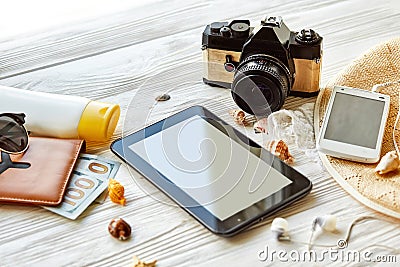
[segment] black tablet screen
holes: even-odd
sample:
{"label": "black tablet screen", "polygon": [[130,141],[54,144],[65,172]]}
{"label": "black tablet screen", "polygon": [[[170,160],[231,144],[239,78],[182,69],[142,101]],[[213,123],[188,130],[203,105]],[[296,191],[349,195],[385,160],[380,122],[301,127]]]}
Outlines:
{"label": "black tablet screen", "polygon": [[293,182],[275,169],[267,162],[248,150],[257,149],[259,153],[263,153],[263,149],[247,147],[229,128],[220,130],[203,117],[196,115],[169,127],[128,146],[132,151],[137,154],[158,171],[172,183],[180,188],[216,217],[222,221],[277,192]]}

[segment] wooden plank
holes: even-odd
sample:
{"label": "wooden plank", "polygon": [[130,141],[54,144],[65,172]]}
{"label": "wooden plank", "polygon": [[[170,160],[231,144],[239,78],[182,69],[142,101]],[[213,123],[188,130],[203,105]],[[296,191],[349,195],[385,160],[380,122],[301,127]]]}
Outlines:
{"label": "wooden plank", "polygon": [[[241,8],[239,12],[236,10],[234,1],[231,5],[225,5],[223,1],[213,3],[205,1],[201,2],[192,0],[179,3],[159,2],[137,7],[108,16],[65,27],[60,30],[56,30],[23,38],[21,37],[17,40],[11,40],[0,43],[0,69],[2,70],[0,78],[4,78],[31,71],[36,70],[111,51],[151,40],[155,38],[160,38],[204,26],[214,18],[225,19],[231,15],[242,16],[261,8],[261,4],[257,3]],[[282,3],[282,8],[291,8],[294,4],[290,2]],[[220,6],[224,7],[225,15],[218,15]]]}
{"label": "wooden plank", "polygon": [[[393,36],[399,26],[392,9],[388,10],[371,7],[360,12],[358,2],[351,4],[340,1],[329,1],[322,3],[318,3],[308,0],[296,3],[288,1],[272,4],[266,8],[262,3],[252,3],[252,5],[242,5],[240,1],[225,5],[223,1],[209,2],[187,1],[173,6],[167,2],[160,2],[137,7],[112,15],[93,20],[86,21],[38,34],[21,36],[17,39],[3,40],[0,44],[0,79],[2,79],[19,74],[41,69],[108,52],[140,43],[188,31],[192,29],[198,29],[200,33],[203,27],[212,21],[246,17],[258,24],[265,13],[282,14],[289,25],[294,30],[298,30],[304,27],[314,27],[324,36],[330,34],[323,29],[334,24],[335,27],[330,28],[330,33],[337,34],[347,37],[348,29],[360,26],[359,31],[352,37],[354,41],[359,40],[364,40],[364,37],[380,39],[374,34],[370,34],[372,24],[375,33],[379,31],[380,38],[386,36]],[[324,10],[329,9],[342,8],[347,11],[338,21],[326,16]],[[342,42],[343,38],[336,38],[324,43],[334,45],[338,42]],[[234,7],[238,5],[242,7],[238,10]],[[152,5],[158,5],[155,11]],[[289,11],[296,9],[296,13]],[[222,6],[224,12],[220,12]],[[315,12],[319,9],[323,12]]]}

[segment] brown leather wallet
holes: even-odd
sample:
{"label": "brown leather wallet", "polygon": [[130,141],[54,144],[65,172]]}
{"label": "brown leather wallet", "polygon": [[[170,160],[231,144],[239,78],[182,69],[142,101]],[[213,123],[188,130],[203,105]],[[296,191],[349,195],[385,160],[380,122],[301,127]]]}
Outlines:
{"label": "brown leather wallet", "polygon": [[80,152],[86,148],[83,140],[64,139],[60,139],[37,137],[30,137],[28,149],[23,154],[10,156],[13,162],[26,162],[30,164],[30,167],[25,169],[13,168],[9,168],[0,174],[0,202],[13,202],[29,204],[46,205],[53,206],[57,205],[61,202],[73,168]]}

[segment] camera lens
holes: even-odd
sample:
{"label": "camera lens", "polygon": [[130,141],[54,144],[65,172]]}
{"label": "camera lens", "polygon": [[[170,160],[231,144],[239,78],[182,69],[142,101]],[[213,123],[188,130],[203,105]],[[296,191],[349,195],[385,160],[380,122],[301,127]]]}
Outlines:
{"label": "camera lens", "polygon": [[267,55],[253,55],[244,59],[239,65],[235,74],[232,86],[232,96],[237,105],[246,112],[258,116],[266,116],[271,112],[277,111],[281,108],[288,93],[291,82],[291,77],[289,71],[285,65],[277,59]]}

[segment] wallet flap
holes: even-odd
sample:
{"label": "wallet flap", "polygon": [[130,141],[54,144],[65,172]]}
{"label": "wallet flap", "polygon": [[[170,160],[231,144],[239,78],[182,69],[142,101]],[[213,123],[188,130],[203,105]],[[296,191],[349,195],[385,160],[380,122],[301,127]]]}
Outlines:
{"label": "wallet flap", "polygon": [[30,137],[29,142],[29,147],[24,154],[16,155],[12,155],[11,158],[14,162],[26,162],[30,164],[30,167],[25,169],[15,168],[9,168],[0,174],[0,201],[42,205],[57,205],[61,202],[72,171],[79,154],[84,147],[84,141],[72,139],[60,139],[37,137]]}

